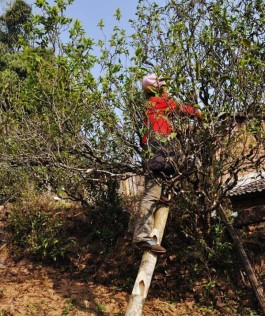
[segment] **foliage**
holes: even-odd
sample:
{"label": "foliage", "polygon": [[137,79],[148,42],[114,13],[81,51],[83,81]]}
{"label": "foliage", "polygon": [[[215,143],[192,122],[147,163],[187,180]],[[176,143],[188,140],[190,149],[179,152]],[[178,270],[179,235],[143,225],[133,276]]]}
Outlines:
{"label": "foliage", "polygon": [[[100,77],[97,81],[92,74],[92,70],[98,59],[93,55],[94,43],[91,38],[87,38],[79,21],[75,21],[69,31],[69,43],[62,43],[59,36],[59,31],[64,27],[68,27],[71,20],[64,17],[64,12],[68,1],[60,1],[55,6],[51,6],[44,1],[37,1],[36,5],[44,11],[42,15],[33,16],[31,38],[33,45],[24,45],[21,53],[15,55],[5,54],[8,58],[3,67],[0,91],[2,98],[1,124],[2,128],[1,141],[3,163],[8,168],[18,168],[22,166],[27,173],[40,180],[40,185],[44,182],[50,182],[55,191],[63,186],[72,198],[85,201],[86,197],[82,195],[86,188],[96,181],[105,181],[105,176],[118,174],[134,169],[133,162],[135,151],[131,146],[135,141],[129,126],[125,128],[121,124],[121,119],[117,111],[117,93],[110,94],[108,86],[110,82],[105,77]],[[21,78],[13,66],[15,59],[19,61],[18,67],[25,75]],[[107,61],[102,57],[102,64]],[[103,56],[107,52],[102,50]]]}
{"label": "foliage", "polygon": [[37,260],[56,262],[66,257],[66,255],[71,249],[75,241],[70,237],[64,238],[65,234],[65,219],[62,215],[61,209],[66,206],[54,204],[56,203],[44,196],[40,197],[29,196],[23,198],[23,202],[13,205],[12,212],[8,221],[8,226],[12,234],[13,243],[17,250],[17,253],[21,253]]}
{"label": "foliage", "polygon": [[[56,262],[69,258],[74,255],[80,255],[81,248],[75,242],[91,244],[95,242],[110,247],[114,245],[118,237],[125,233],[128,222],[128,215],[122,208],[120,198],[117,193],[117,183],[112,181],[105,185],[93,190],[93,196],[88,200],[85,208],[81,207],[75,209],[79,204],[68,200],[55,201],[51,195],[40,192],[32,184],[32,182],[25,182],[22,190],[17,195],[14,203],[9,204],[9,208],[8,227],[11,233],[12,241],[18,255],[26,255],[36,260]],[[78,214],[83,214],[83,217],[78,217]]]}
{"label": "foliage", "polygon": [[223,275],[225,271],[233,271],[232,265],[238,261],[234,250],[233,245],[226,228],[216,214],[212,214],[210,220],[209,227],[205,227],[205,221],[195,212],[184,207],[185,204],[177,204],[173,207],[169,215],[169,222],[174,223],[167,228],[166,233],[167,237],[164,242],[166,247],[174,253],[181,253],[179,260],[177,269],[182,269],[187,272],[179,278],[183,287],[191,288],[194,282],[200,281],[202,278],[209,281],[214,279],[219,275]]}
{"label": "foliage", "polygon": [[26,26],[27,22],[30,22],[31,12],[31,8],[25,1],[21,0],[15,0],[12,4],[6,11],[3,15],[0,16],[0,42],[6,45],[8,49],[12,52],[17,51],[21,46],[21,41],[27,41],[27,32],[30,30]]}
{"label": "foliage", "polygon": [[[8,168],[7,166],[3,166],[1,171],[0,180],[0,185],[1,189],[0,196],[0,203],[11,202],[16,200],[22,197],[25,193],[25,189],[33,185],[33,183],[32,179],[29,175],[24,172],[23,168],[15,168],[17,169]],[[23,186],[21,186],[21,183],[23,183]],[[18,177],[19,179],[21,181],[18,181]]]}
{"label": "foliage", "polygon": [[[226,1],[219,3],[214,1],[176,2],[168,1],[164,7],[158,7],[155,3],[149,6],[143,1],[139,1],[137,15],[139,19],[131,22],[136,32],[132,37],[132,42],[128,43],[124,29],[116,26],[109,41],[100,40],[96,43],[86,35],[79,20],[72,23],[64,14],[66,7],[73,1],[57,1],[53,6],[44,1],[37,1],[36,6],[42,10],[42,14],[34,15],[31,20],[30,45],[25,42],[19,54],[11,54],[3,51],[1,82],[0,90],[2,102],[1,124],[2,128],[2,159],[8,167],[22,165],[29,173],[37,176],[39,166],[46,171],[45,177],[56,189],[67,183],[66,190],[77,199],[82,199],[82,193],[75,196],[74,191],[85,192],[85,187],[100,180],[104,183],[104,177],[120,175],[127,172],[142,173],[142,150],[139,145],[139,134],[145,132],[140,128],[143,120],[143,96],[137,85],[138,80],[147,72],[156,72],[169,78],[171,93],[184,103],[191,103],[203,109],[204,122],[199,126],[196,120],[192,129],[187,130],[187,118],[175,118],[180,132],[177,139],[172,135],[171,146],[180,149],[185,157],[196,157],[200,166],[190,182],[196,183],[196,204],[201,199],[200,205],[216,207],[234,183],[239,172],[256,169],[264,163],[264,158],[255,161],[264,139],[264,133],[259,120],[247,122],[245,132],[233,133],[236,123],[233,117],[234,111],[244,111],[246,115],[259,115],[263,108],[263,87],[262,34],[260,30],[263,18],[258,2],[252,4],[242,1],[237,4]],[[61,43],[60,32],[71,25],[68,43]],[[123,68],[123,60],[128,61],[130,44],[136,53],[131,59],[131,66]],[[103,71],[97,79],[93,74],[94,67],[98,63]],[[97,58],[93,52],[97,45],[102,55]],[[227,182],[221,184],[213,181],[226,176]],[[244,149],[234,146],[240,142],[245,142]],[[188,183],[186,188],[194,194],[192,185]],[[121,17],[118,10],[115,14],[118,23]],[[104,29],[104,23],[99,23],[100,28]],[[246,134],[253,140],[246,141]]]}

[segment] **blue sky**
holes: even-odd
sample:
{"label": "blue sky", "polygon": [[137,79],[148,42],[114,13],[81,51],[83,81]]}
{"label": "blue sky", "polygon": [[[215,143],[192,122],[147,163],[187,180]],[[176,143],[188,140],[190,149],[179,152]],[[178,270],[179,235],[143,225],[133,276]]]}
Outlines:
{"label": "blue sky", "polygon": [[121,24],[124,29],[130,30],[130,26],[128,20],[135,17],[136,7],[139,0],[75,0],[75,2],[71,5],[67,11],[67,14],[74,19],[77,18],[81,21],[86,31],[88,36],[97,39],[103,36],[97,25],[101,18],[105,23],[104,33],[105,31],[107,36],[111,33],[112,29],[116,22],[115,19],[114,14],[117,8],[120,8],[122,15]]}

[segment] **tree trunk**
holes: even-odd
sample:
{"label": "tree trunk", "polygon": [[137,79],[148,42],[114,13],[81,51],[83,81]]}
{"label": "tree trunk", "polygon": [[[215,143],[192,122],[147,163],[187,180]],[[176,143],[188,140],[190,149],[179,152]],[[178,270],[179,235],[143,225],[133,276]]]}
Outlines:
{"label": "tree trunk", "polygon": [[[150,251],[145,251],[143,255],[142,259],[138,273],[132,292],[127,308],[125,316],[141,316],[143,311],[144,303],[147,296],[150,285],[157,260],[157,254],[153,253]],[[162,206],[156,211],[155,215],[155,219],[154,228],[152,234],[153,238],[155,238],[159,244],[161,243],[165,228],[169,211],[169,207]]]}
{"label": "tree trunk", "polygon": [[244,248],[241,240],[236,230],[230,223],[229,219],[227,215],[222,207],[220,207],[219,210],[222,218],[226,224],[231,237],[234,243],[234,244],[238,251],[242,260],[245,271],[253,289],[262,311],[265,316],[265,300],[263,290],[260,284],[259,284],[254,271]]}

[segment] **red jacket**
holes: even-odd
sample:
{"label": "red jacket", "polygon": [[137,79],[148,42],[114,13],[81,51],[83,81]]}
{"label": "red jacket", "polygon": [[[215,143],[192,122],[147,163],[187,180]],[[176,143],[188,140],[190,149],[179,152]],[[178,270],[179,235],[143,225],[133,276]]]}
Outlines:
{"label": "red jacket", "polygon": [[[157,132],[158,134],[169,135],[174,129],[172,120],[173,114],[182,114],[192,116],[196,115],[200,120],[201,116],[201,112],[190,105],[181,105],[177,103],[173,98],[169,98],[168,94],[164,94],[161,96],[153,96],[148,99],[146,109],[146,114],[145,125],[149,130]],[[145,144],[147,142],[148,134],[144,134],[142,140],[142,144]]]}

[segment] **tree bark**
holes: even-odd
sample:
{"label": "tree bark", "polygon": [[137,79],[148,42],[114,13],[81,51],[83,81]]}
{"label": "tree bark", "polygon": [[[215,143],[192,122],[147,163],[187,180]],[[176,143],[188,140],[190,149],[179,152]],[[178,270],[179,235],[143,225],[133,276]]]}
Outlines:
{"label": "tree bark", "polygon": [[264,315],[265,315],[265,299],[264,295],[263,290],[257,279],[253,268],[249,260],[240,237],[239,236],[236,230],[230,223],[229,219],[227,215],[222,207],[219,208],[220,214],[220,215],[225,223],[226,223],[229,233],[233,241],[235,246],[237,249],[242,260],[243,265],[248,278],[253,289],[258,302]]}
{"label": "tree bark", "polygon": [[[143,255],[138,273],[126,311],[125,316],[141,316],[143,311],[145,299],[146,299],[151,282],[153,274],[157,260],[157,254],[150,251],[145,251]],[[155,238],[159,244],[161,243],[165,228],[169,211],[169,207],[162,206],[156,211],[155,215],[155,219],[154,228],[152,234],[153,238]]]}

